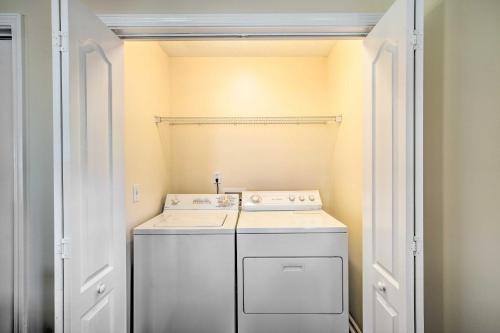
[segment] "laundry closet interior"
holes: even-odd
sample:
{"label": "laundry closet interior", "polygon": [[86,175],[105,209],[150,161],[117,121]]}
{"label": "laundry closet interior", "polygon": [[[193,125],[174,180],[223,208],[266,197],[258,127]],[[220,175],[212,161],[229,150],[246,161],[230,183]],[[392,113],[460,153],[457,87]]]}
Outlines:
{"label": "laundry closet interior", "polygon": [[362,158],[364,91],[363,43],[361,39],[299,38],[244,39],[124,40],[125,164],[129,243],[131,229],[162,211],[166,193],[216,193],[213,174],[220,173],[220,192],[248,190],[319,190],[324,210],[349,227],[349,276],[351,312],[361,321],[362,285]]}

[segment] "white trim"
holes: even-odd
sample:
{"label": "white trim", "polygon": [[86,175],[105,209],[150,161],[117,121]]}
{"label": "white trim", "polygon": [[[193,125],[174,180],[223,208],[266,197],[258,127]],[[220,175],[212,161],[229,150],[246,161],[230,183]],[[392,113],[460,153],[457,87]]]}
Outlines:
{"label": "white trim", "polygon": [[362,333],[362,331],[357,323],[353,317],[349,313],[349,333]]}
{"label": "white trim", "polygon": [[424,239],[424,208],[423,204],[424,196],[423,192],[424,174],[423,160],[424,160],[423,144],[424,138],[424,126],[423,119],[424,115],[423,102],[423,68],[424,64],[423,60],[424,56],[423,50],[424,26],[423,1],[419,0],[415,0],[414,6],[415,16],[415,33],[422,38],[417,41],[417,45],[415,49],[415,57],[414,64],[415,68],[414,87],[415,90],[414,95],[415,100],[414,107],[415,136],[414,141],[415,146],[414,157],[415,186],[414,191],[415,208],[414,227],[415,238],[417,241],[417,252],[415,258],[415,268],[414,272],[415,276],[414,294],[415,310],[415,333],[424,333]]}
{"label": "white trim", "polygon": [[383,14],[377,13],[327,13],[285,14],[275,13],[273,14],[152,14],[147,15],[125,14],[114,14],[98,15],[102,21],[118,35],[123,38],[162,38],[217,37],[299,37],[339,36],[348,37],[364,37],[378,21]]}
{"label": "white trim", "polygon": [[14,186],[13,190],[14,198],[14,302],[14,332],[27,332],[27,325],[25,285],[26,258],[25,243],[25,233],[26,229],[25,224],[24,175],[24,142],[23,137],[24,119],[23,61],[23,40],[22,17],[20,14],[0,14],[0,25],[10,27],[12,40],[13,96],[13,146]]}
{"label": "white trim", "polygon": [[53,150],[54,214],[54,332],[58,333],[63,332],[64,315],[63,288],[63,260],[61,254],[61,246],[60,242],[63,237],[63,222],[62,175],[62,164],[61,115],[62,106],[61,93],[61,54],[58,41],[60,28],[60,0],[51,0],[51,14],[52,36],[53,43],[52,48],[52,65],[53,117]]}

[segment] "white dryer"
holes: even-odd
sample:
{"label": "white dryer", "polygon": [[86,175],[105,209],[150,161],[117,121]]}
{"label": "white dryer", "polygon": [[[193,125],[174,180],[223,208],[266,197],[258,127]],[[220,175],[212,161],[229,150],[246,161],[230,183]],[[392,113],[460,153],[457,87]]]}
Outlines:
{"label": "white dryer", "polygon": [[237,228],[238,323],[238,333],[348,333],[348,246],[347,227],[321,209],[321,199],[318,191],[261,191],[259,192],[244,192],[242,196],[242,209]]}
{"label": "white dryer", "polygon": [[237,195],[191,194],[169,194],[166,199],[164,212],[134,229],[133,306],[133,322],[134,332],[140,333],[145,332],[175,332],[232,333],[236,332],[235,309],[235,229],[238,217],[239,199]]}

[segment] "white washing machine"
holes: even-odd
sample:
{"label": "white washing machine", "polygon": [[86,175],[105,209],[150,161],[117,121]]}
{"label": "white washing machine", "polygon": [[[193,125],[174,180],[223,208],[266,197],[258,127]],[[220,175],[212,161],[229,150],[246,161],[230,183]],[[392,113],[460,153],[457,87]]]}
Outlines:
{"label": "white washing machine", "polygon": [[244,192],[242,196],[242,209],[237,228],[238,324],[238,333],[348,333],[348,235],[346,226],[322,210],[321,198],[318,191],[262,191],[260,192]]}
{"label": "white washing machine", "polygon": [[166,199],[164,212],[134,229],[133,306],[133,322],[134,332],[165,333],[232,333],[236,332],[235,311],[235,229],[238,217],[238,195],[190,194],[169,194]]}

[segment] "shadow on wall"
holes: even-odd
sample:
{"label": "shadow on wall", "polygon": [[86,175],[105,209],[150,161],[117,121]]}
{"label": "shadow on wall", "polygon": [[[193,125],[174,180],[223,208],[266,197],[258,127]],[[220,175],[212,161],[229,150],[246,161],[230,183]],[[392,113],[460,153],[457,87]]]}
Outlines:
{"label": "shadow on wall", "polygon": [[425,131],[424,140],[424,238],[425,255],[424,259],[425,283],[425,333],[443,332],[443,216],[443,113],[444,103],[443,99],[444,61],[444,3],[439,0],[427,5],[425,16],[424,85],[424,127]]}

